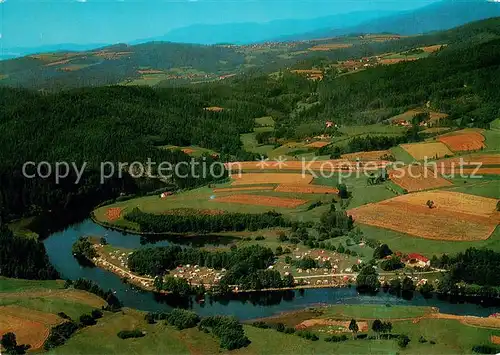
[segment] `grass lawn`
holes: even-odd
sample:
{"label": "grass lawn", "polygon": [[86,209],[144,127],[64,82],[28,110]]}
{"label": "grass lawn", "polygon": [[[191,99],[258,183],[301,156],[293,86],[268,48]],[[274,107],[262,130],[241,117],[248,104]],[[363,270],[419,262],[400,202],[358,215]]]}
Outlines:
{"label": "grass lawn", "polygon": [[480,248],[485,247],[496,251],[500,251],[500,230],[499,226],[487,240],[479,241],[459,241],[455,242],[451,241],[432,240],[416,237],[386,229],[365,225],[357,224],[366,237],[375,239],[388,244],[393,251],[399,251],[405,253],[420,253],[430,258],[434,254],[439,255],[444,253],[449,254],[455,254],[464,251],[468,248],[473,247]]}
{"label": "grass lawn", "polygon": [[352,319],[375,319],[404,318],[409,318],[420,317],[432,311],[430,307],[406,306],[394,306],[388,307],[384,305],[335,305],[320,309],[323,313],[322,318],[328,317]]}
{"label": "grass lawn", "polygon": [[0,277],[0,294],[6,292],[16,292],[39,291],[51,289],[63,289],[64,281],[60,280],[47,280],[49,281],[32,280],[16,279],[10,278]]}
{"label": "grass lawn", "polygon": [[485,137],[485,143],[486,147],[482,152],[482,153],[491,152],[499,152],[500,150],[500,128],[496,128],[495,130],[487,130],[483,132],[483,136]]}
{"label": "grass lawn", "polygon": [[[465,325],[455,320],[444,320],[424,319],[415,324],[411,321],[397,322],[393,322],[393,332],[408,335],[412,341],[405,350],[400,351],[401,354],[465,354],[472,353],[472,348],[474,345],[491,344],[490,339],[491,335],[500,335],[500,331],[474,327]],[[436,342],[435,346],[429,343],[418,343],[421,335],[428,341],[432,340]]]}
{"label": "grass lawn", "polygon": [[350,177],[345,177],[341,174],[335,174],[333,177],[329,178],[320,177],[313,180],[313,184],[332,186],[338,186],[339,182],[346,184],[348,191],[352,192],[352,196],[348,206],[348,208],[354,208],[365,204],[377,202],[394,197],[397,195],[387,188],[386,184],[374,185],[368,185],[366,176],[362,175],[358,177],[354,176]]}
{"label": "grass lawn", "polygon": [[396,161],[406,163],[404,164],[409,164],[415,161],[415,159],[406,151],[401,147],[397,146],[390,149],[390,150],[393,156],[395,157]]}
{"label": "grass lawn", "polygon": [[264,117],[256,118],[255,121],[257,125],[264,126],[274,126],[275,123],[273,118],[270,116],[266,116]]}
{"label": "grass lawn", "polygon": [[[153,354],[216,354],[219,350],[219,346],[216,340],[211,335],[201,332],[196,328],[180,331],[165,325],[163,321],[151,326],[144,321],[144,313],[129,309],[123,309],[125,311],[112,314],[106,313],[105,318],[99,319],[97,325],[85,328],[79,331],[64,345],[49,352],[49,354]],[[122,340],[116,334],[122,330],[132,330],[137,329],[147,332],[146,336],[141,338]]]}
{"label": "grass lawn", "polygon": [[74,320],[78,320],[82,314],[89,313],[96,308],[100,309],[100,307],[93,307],[86,304],[75,302],[75,300],[68,299],[66,300],[58,298],[52,298],[45,296],[44,297],[22,298],[15,298],[17,297],[8,298],[0,297],[0,306],[14,305],[31,309],[42,312],[56,314],[60,312],[64,312]]}
{"label": "grass lawn", "polygon": [[485,176],[481,179],[466,179],[458,178],[451,180],[456,186],[447,188],[445,189],[448,190],[486,197],[500,199],[500,176],[492,175],[490,176]]}
{"label": "grass lawn", "polygon": [[34,221],[34,217],[29,217],[31,218],[25,218],[9,223],[8,225],[12,232],[17,236],[26,237],[32,239],[38,239],[38,234],[30,230],[29,229],[30,224]]}
{"label": "grass lawn", "polygon": [[321,339],[315,342],[304,339],[295,335],[289,335],[278,332],[274,330],[256,328],[251,326],[244,326],[247,335],[252,342],[248,347],[230,352],[235,355],[258,354],[266,355],[269,354],[392,354],[397,352],[397,344],[393,341],[349,341],[338,343],[330,343],[326,342]]}
{"label": "grass lawn", "polygon": [[[425,319],[415,323],[408,321],[393,321],[393,333],[407,334],[412,340],[406,349],[399,349],[395,340],[349,340],[337,343],[330,343],[323,340],[326,335],[318,333],[320,340],[313,342],[294,335],[284,334],[271,329],[261,329],[248,325],[244,325],[245,334],[252,341],[247,347],[231,351],[232,355],[269,354],[395,354],[450,354],[469,353],[474,344],[489,344],[490,336],[500,334],[499,330],[482,329],[464,325],[455,320]],[[176,354],[207,354],[230,353],[220,349],[217,339],[210,335],[199,331],[195,328],[179,331],[161,322],[151,325],[144,322],[144,313],[125,308],[124,311],[112,314],[106,312],[105,317],[99,320],[97,325],[81,329],[63,345],[49,352],[49,354],[122,354],[126,353],[139,354],[147,353]],[[348,317],[386,318],[419,316],[428,311],[426,307],[334,306],[329,311],[347,313]],[[146,337],[124,340],[115,336],[120,330],[138,329],[146,332]],[[434,340],[436,344],[418,342],[421,335],[428,340]]]}

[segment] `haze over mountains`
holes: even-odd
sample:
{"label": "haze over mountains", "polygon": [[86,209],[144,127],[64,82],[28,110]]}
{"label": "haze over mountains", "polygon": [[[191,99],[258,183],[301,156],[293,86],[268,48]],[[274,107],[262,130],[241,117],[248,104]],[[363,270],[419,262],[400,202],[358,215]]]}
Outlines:
{"label": "haze over mountains", "polygon": [[[174,29],[163,35],[133,40],[125,43],[132,44],[139,44],[154,41],[163,41],[183,43],[210,44],[226,43],[241,44],[246,44],[270,41],[287,41],[306,40],[344,35],[355,33],[395,33],[403,35],[411,35],[452,28],[469,22],[492,17],[500,16],[500,2],[481,0],[458,1],[454,0],[445,0],[412,10],[403,12],[378,11],[346,13],[309,19],[299,19],[277,20],[264,23],[251,22],[241,23],[213,24],[198,24]],[[63,51],[79,51],[102,47],[109,44],[105,43],[100,44],[95,42],[86,44],[63,43],[32,47],[22,46],[10,47],[2,46],[0,53],[0,59],[9,59],[36,53]]]}
{"label": "haze over mountains", "polygon": [[297,36],[284,36],[279,39],[283,40],[306,40],[337,36],[353,33],[381,33],[385,32],[403,35],[413,35],[453,28],[469,22],[500,16],[500,2],[483,0],[467,1],[446,0],[432,4],[416,10],[391,15],[370,20],[353,27],[335,27],[325,28],[307,33]]}

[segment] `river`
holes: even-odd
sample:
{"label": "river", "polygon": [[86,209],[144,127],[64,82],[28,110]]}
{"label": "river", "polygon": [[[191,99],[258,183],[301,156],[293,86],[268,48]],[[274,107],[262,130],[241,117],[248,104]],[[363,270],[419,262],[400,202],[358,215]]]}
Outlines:
{"label": "river", "polygon": [[[241,294],[217,300],[208,300],[200,304],[190,299],[175,299],[140,290],[128,284],[122,282],[120,278],[111,272],[98,268],[82,267],[72,255],[71,250],[72,245],[80,236],[105,236],[109,244],[119,247],[130,248],[141,248],[154,245],[159,246],[169,245],[179,240],[161,241],[154,244],[148,243],[138,235],[126,234],[116,231],[109,230],[96,224],[91,219],[87,219],[82,222],[74,224],[61,231],[50,234],[43,240],[51,262],[60,273],[62,278],[74,280],[80,278],[84,278],[94,281],[103,289],[112,289],[125,306],[146,311],[167,311],[173,307],[178,306],[189,307],[202,316],[218,314],[223,315],[233,315],[242,320],[271,316],[283,312],[297,310],[319,304],[369,304],[392,305],[413,305],[438,307],[442,313],[465,315],[487,316],[493,313],[500,312],[500,306],[485,307],[480,304],[466,303],[452,303],[435,297],[426,299],[417,293],[410,301],[387,293],[381,292],[374,296],[358,294],[355,288],[325,288],[290,291],[260,292],[249,294]],[[220,244],[227,243],[231,238],[222,238],[209,237],[208,244]],[[189,239],[193,244],[200,245],[201,237],[196,239]]]}

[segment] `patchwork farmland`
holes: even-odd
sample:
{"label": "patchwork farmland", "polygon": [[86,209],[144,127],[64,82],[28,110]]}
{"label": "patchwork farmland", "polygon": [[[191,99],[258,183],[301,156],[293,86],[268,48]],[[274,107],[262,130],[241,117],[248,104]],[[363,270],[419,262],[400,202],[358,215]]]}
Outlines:
{"label": "patchwork farmland", "polygon": [[410,165],[396,170],[389,170],[388,172],[390,180],[402,188],[409,192],[413,192],[433,189],[443,187],[454,185],[452,183],[442,177],[440,173],[434,171],[427,167],[420,165]]}
{"label": "patchwork farmland", "polygon": [[[468,241],[483,240],[488,239],[497,226],[500,220],[500,214],[496,209],[497,199],[487,198],[449,191],[432,191],[409,194],[397,197],[374,204],[370,204],[347,211],[354,218],[356,222],[392,230],[423,238],[439,240]],[[432,201],[431,206],[428,205],[428,201]]]}
{"label": "patchwork farmland", "polygon": [[466,151],[477,151],[485,148],[485,137],[480,133],[483,131],[471,130],[462,130],[439,136],[439,141],[447,145],[451,150],[455,152]]}

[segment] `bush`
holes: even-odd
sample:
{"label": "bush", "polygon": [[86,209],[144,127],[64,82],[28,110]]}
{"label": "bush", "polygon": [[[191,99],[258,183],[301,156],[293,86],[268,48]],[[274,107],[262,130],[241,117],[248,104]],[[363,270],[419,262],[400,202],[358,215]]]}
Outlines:
{"label": "bush", "polygon": [[166,315],[166,319],[169,324],[174,326],[180,330],[194,327],[200,322],[200,317],[195,313],[191,311],[180,309],[175,309]]}
{"label": "bush", "polygon": [[74,333],[78,329],[78,325],[74,322],[70,321],[71,322],[66,322],[56,326],[51,329],[49,336],[44,343],[44,349],[49,350],[65,343]]}
{"label": "bush", "polygon": [[279,332],[284,332],[285,328],[285,325],[283,323],[280,323],[276,324],[276,330]]}
{"label": "bush", "polygon": [[304,338],[308,340],[315,341],[319,340],[319,337],[315,334],[309,331],[303,330],[296,332],[296,336],[297,335],[300,337]]}
{"label": "bush", "polygon": [[500,350],[499,348],[488,345],[477,345],[472,347],[472,351],[475,353],[486,354],[497,354]]}
{"label": "bush", "polygon": [[428,341],[422,336],[420,336],[419,341],[418,339],[419,343],[425,343]]}
{"label": "bush", "polygon": [[260,241],[265,240],[265,237],[263,236],[257,236],[255,239],[255,241]]}
{"label": "bush", "polygon": [[199,328],[204,331],[209,330],[217,337],[220,339],[220,346],[225,349],[229,350],[238,349],[246,346],[251,342],[245,335],[243,327],[236,318],[225,316],[210,316],[202,319],[200,323]]}
{"label": "bush", "polygon": [[252,325],[255,327],[263,329],[267,329],[271,327],[266,323],[262,321],[257,321],[258,322],[254,322]]}
{"label": "bush", "polygon": [[326,340],[324,341],[329,342],[340,342],[348,340],[348,338],[345,334],[340,336],[333,335],[324,339]]}
{"label": "bush", "polygon": [[103,314],[103,312],[97,309],[93,309],[95,310],[92,310],[91,314],[92,318],[97,319],[98,319],[102,318]]}
{"label": "bush", "polygon": [[295,328],[291,327],[287,327],[284,329],[284,333],[287,334],[291,334],[295,333],[296,329],[295,331]]}
{"label": "bush", "polygon": [[89,326],[94,325],[97,323],[95,319],[90,315],[88,314],[83,314],[85,315],[81,315],[79,319],[82,325],[85,326]]}
{"label": "bush", "polygon": [[123,339],[134,338],[138,338],[146,336],[144,335],[146,334],[142,331],[138,330],[123,330],[119,332],[118,331],[117,335],[119,338]]}
{"label": "bush", "polygon": [[59,311],[58,316],[64,319],[71,320],[71,319],[68,315],[63,312],[60,312]]}
{"label": "bush", "polygon": [[410,341],[410,338],[408,336],[404,335],[400,335],[398,338],[397,343],[400,348],[406,348]]}

